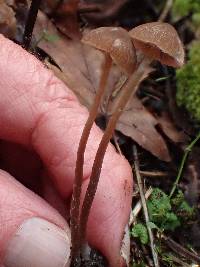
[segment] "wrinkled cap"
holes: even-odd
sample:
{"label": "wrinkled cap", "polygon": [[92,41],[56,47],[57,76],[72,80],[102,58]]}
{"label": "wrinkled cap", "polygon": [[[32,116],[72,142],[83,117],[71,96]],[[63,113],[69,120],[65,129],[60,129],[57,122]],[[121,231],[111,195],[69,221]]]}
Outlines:
{"label": "wrinkled cap", "polygon": [[183,45],[174,27],[167,23],[155,22],[143,24],[132,29],[129,33],[133,41],[134,47],[142,51],[145,55],[157,60],[164,64],[175,67],[181,67],[184,63],[184,57],[185,55]]}
{"label": "wrinkled cap", "polygon": [[136,66],[136,56],[135,49],[133,45],[130,37],[127,32],[127,31],[120,27],[102,27],[92,30],[88,33],[82,38],[82,42],[95,48],[105,52],[109,54],[116,65],[124,72],[129,75],[132,74]]}

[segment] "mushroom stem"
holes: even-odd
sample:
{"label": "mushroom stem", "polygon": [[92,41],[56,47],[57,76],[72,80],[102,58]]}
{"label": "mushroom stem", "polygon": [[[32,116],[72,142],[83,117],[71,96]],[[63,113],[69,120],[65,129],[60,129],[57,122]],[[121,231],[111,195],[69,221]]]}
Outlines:
{"label": "mushroom stem", "polygon": [[94,197],[96,192],[102,166],[103,160],[107,147],[115,129],[116,124],[123,110],[131,96],[135,93],[141,81],[146,77],[150,70],[149,68],[150,60],[146,59],[140,64],[128,81],[121,90],[121,95],[118,100],[113,111],[113,112],[98,148],[92,169],[92,173],[91,174],[89,183],[86,191],[85,196],[82,207],[80,218],[80,235],[81,244],[84,245],[86,237],[86,233],[87,223],[90,211]]}
{"label": "mushroom stem", "polygon": [[106,85],[112,64],[112,59],[106,52],[105,56],[105,60],[102,65],[102,72],[101,76],[98,90],[92,107],[89,113],[89,116],[84,127],[80,141],[77,153],[77,157],[75,171],[75,178],[71,203],[70,214],[71,212],[71,228],[72,248],[71,252],[72,258],[79,257],[80,251],[80,239],[79,226],[80,204],[80,200],[82,180],[83,176],[84,154],[86,146],[92,126],[94,122],[97,115],[99,106],[106,87]]}

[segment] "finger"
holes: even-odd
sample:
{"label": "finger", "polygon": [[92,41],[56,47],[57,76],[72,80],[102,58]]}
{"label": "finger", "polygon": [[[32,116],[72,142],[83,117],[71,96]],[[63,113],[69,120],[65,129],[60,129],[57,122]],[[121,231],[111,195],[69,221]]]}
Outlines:
{"label": "finger", "polygon": [[36,193],[40,195],[42,195],[41,177],[40,178],[41,174],[43,168],[42,163],[38,155],[32,151],[29,150],[23,146],[18,144],[5,141],[1,140],[0,143],[0,169],[2,169],[8,172],[19,181],[24,185]]}
{"label": "finger", "polygon": [[[88,227],[87,226],[88,240],[93,240],[93,245],[99,249],[109,260],[112,266],[120,266],[124,264],[123,259],[121,259],[121,253],[122,240],[125,234],[125,226],[127,225],[130,212],[130,196],[132,193],[132,185],[130,181],[131,173],[129,168],[127,168],[126,162],[119,159],[116,164],[110,164],[110,168],[106,165],[102,170],[102,174],[98,186],[98,188],[89,218]],[[83,184],[83,191],[85,192],[89,181],[87,179]]]}
{"label": "finger", "polygon": [[64,202],[60,195],[57,191],[55,187],[49,177],[37,154],[18,144],[5,141],[0,141],[0,168],[8,172],[25,186],[34,192],[41,196],[65,218],[65,219],[69,218],[68,213],[66,207],[66,200],[64,204]]}
{"label": "finger", "polygon": [[31,191],[23,186],[7,173],[3,171],[0,171],[0,207],[1,205],[0,216],[1,220],[0,227],[0,263],[8,267],[63,267],[66,262],[69,267],[70,245],[70,236],[68,226],[60,214],[43,200]]}
{"label": "finger", "polygon": [[[2,91],[0,102],[0,137],[3,139],[11,140],[34,148],[43,160],[52,176],[56,186],[62,196],[66,198],[71,195],[73,182],[77,148],[82,131],[88,115],[87,111],[78,103],[76,98],[70,90],[64,86],[62,82],[57,79],[38,62],[34,57],[29,55],[20,48],[11,42],[0,37],[0,72],[3,79],[0,80],[0,91]],[[106,252],[107,244],[114,243],[107,255],[111,265],[115,266],[116,260],[118,261],[119,257],[119,250],[125,226],[128,220],[130,210],[132,181],[130,168],[126,161],[120,156],[116,154],[113,147],[109,145],[103,164],[101,179],[104,187],[98,187],[98,197],[96,197],[93,206],[100,210],[93,209],[90,218],[88,229],[93,229],[93,234],[89,235],[89,242],[94,245]],[[93,127],[91,136],[88,143],[85,156],[84,175],[85,180],[90,176],[92,163],[99,143],[102,136],[101,132],[97,127]],[[107,235],[104,234],[101,227],[97,226],[97,222],[100,218],[104,219],[104,230],[107,226]],[[115,222],[115,228],[111,227],[111,222]],[[104,200],[104,208],[102,208],[101,200]],[[111,201],[109,200],[115,199],[115,206]],[[102,235],[104,236],[102,244]],[[126,188],[124,186],[126,180]]]}

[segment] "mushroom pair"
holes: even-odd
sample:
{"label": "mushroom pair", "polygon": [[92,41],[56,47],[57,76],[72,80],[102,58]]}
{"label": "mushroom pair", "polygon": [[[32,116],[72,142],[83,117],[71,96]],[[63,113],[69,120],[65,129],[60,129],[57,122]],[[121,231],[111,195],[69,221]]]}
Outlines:
{"label": "mushroom pair", "polygon": [[[87,221],[91,207],[96,191],[99,179],[104,156],[108,145],[114,131],[116,123],[131,95],[135,93],[141,81],[148,76],[150,63],[154,60],[158,60],[162,63],[174,67],[181,67],[184,63],[184,49],[176,31],[172,26],[166,23],[156,22],[144,24],[132,29],[130,32],[118,27],[102,27],[91,31],[83,37],[82,42],[95,48],[105,52],[105,60],[102,69],[102,74],[100,79],[99,88],[81,137],[77,154],[75,177],[71,207],[71,220],[72,242],[72,258],[80,257],[80,247],[85,241]],[[128,77],[128,80],[123,87],[105,131],[97,151],[93,166],[89,184],[86,193],[80,213],[80,197],[83,172],[84,156],[86,145],[92,126],[97,115],[98,109],[106,84],[112,64],[112,60]],[[139,63],[136,56],[136,49],[142,53],[142,59]]]}

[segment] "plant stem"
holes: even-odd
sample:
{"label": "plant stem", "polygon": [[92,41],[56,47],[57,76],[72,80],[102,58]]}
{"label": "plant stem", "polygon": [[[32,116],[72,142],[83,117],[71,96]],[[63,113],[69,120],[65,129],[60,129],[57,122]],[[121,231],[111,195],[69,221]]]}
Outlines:
{"label": "plant stem", "polygon": [[151,250],[154,264],[155,267],[159,267],[160,265],[159,266],[158,256],[156,251],[154,242],[154,238],[151,227],[149,225],[149,221],[150,223],[149,216],[146,201],[143,189],[143,185],[142,180],[140,174],[139,168],[139,164],[137,150],[136,146],[134,144],[134,165],[137,182],[139,189],[141,201],[143,209],[144,216],[149,236]]}
{"label": "plant stem", "polygon": [[172,189],[170,193],[169,198],[171,198],[174,193],[179,182],[182,174],[185,163],[187,158],[193,147],[197,142],[200,138],[200,132],[197,136],[186,148],[183,156],[181,162],[177,176],[177,177],[173,185]]}
{"label": "plant stem", "polygon": [[180,256],[182,256],[186,258],[186,259],[190,259],[190,260],[195,262],[199,264],[200,264],[200,257],[192,252],[183,247],[179,244],[169,237],[168,237],[163,234],[162,235],[161,237],[168,246],[169,247],[177,254]]}
{"label": "plant stem", "polygon": [[27,50],[29,49],[32,37],[32,35],[33,31],[37,16],[41,1],[42,0],[32,0],[28,15],[27,21],[26,22],[24,34],[23,39],[23,47]]}
{"label": "plant stem", "polygon": [[103,160],[107,147],[112,136],[118,119],[123,111],[123,110],[131,95],[135,93],[141,81],[145,77],[147,70],[144,65],[145,64],[140,64],[138,68],[136,69],[134,73],[129,79],[122,89],[122,93],[116,105],[103,136],[97,151],[96,155],[92,169],[92,173],[91,174],[90,179],[83,203],[80,218],[80,224],[81,244],[83,245],[85,241],[86,235],[86,231],[88,218],[94,197],[96,192],[102,166]]}
{"label": "plant stem", "polygon": [[98,110],[102,96],[105,90],[109,74],[112,64],[112,59],[107,53],[105,56],[105,60],[102,66],[102,72],[100,80],[99,88],[95,97],[94,103],[90,111],[89,116],[84,127],[80,141],[77,153],[77,157],[75,171],[75,178],[71,203],[71,207],[70,211],[71,215],[71,229],[72,247],[71,254],[73,258],[79,257],[80,251],[80,241],[79,224],[80,206],[80,202],[81,188],[83,176],[84,154],[86,146],[92,126],[94,122],[98,112]]}

